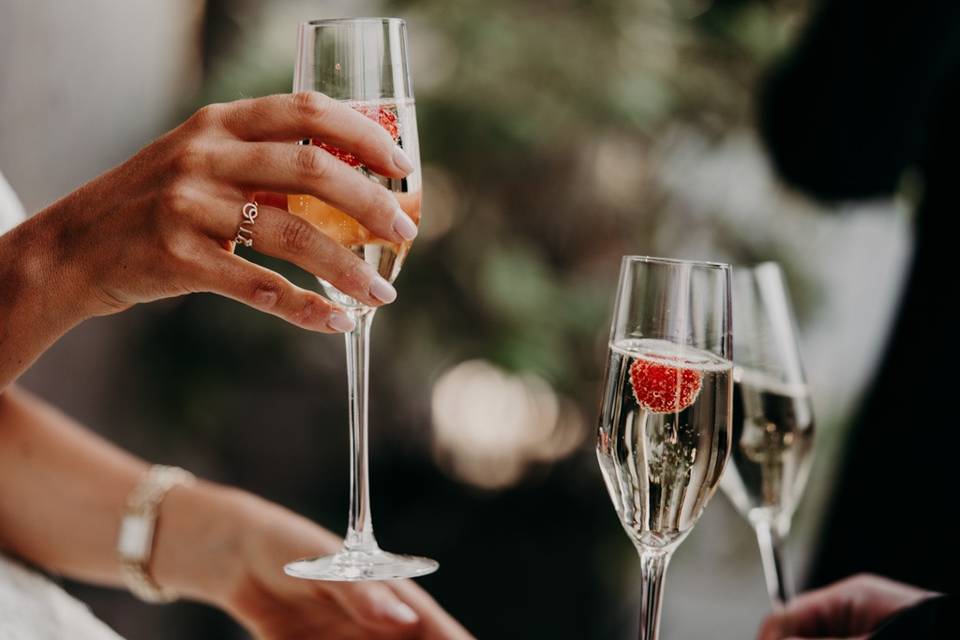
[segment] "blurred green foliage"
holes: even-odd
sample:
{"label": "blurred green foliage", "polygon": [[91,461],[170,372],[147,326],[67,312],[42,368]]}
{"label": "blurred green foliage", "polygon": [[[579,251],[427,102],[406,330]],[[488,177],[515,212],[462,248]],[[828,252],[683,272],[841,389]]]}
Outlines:
{"label": "blurred green foliage", "polygon": [[[777,246],[757,247],[741,242],[738,230],[721,222],[683,221],[683,212],[672,209],[649,169],[662,136],[680,123],[713,137],[750,124],[755,84],[766,65],[788,41],[806,3],[796,0],[543,0],[519,3],[508,0],[386,0],[381,12],[405,17],[410,25],[425,180],[424,231],[398,281],[400,300],[379,315],[373,352],[390,352],[377,363],[375,383],[403,389],[408,380],[429,381],[448,366],[469,357],[484,357],[512,370],[537,372],[580,404],[585,416],[593,414],[610,304],[620,255],[665,252],[661,236],[667,224],[713,224],[716,243],[729,255],[747,260],[777,257]],[[308,371],[318,363],[310,341],[293,329],[222,301],[208,300],[177,306],[182,322],[166,317],[143,333],[144,362],[154,367],[148,398],[158,423],[184,425],[183,432],[230,427],[215,418],[237,393],[235,375],[249,361],[268,362],[270,369]],[[289,90],[292,60],[276,64],[247,42],[264,42],[257,34],[272,11],[270,2],[211,1],[206,41],[208,80],[189,108],[208,102]],[[426,423],[425,406],[430,386],[420,385],[395,415],[396,421]],[[249,251],[246,257],[265,263],[309,287],[310,276]],[[312,336],[330,358],[341,346],[334,341]],[[810,295],[802,281],[792,283],[801,300]],[[435,200],[431,176],[446,186]],[[434,216],[446,222],[431,232]]]}
{"label": "blurred green foliage", "polygon": [[[756,85],[764,68],[789,40],[807,3],[796,0],[457,0],[387,0],[381,13],[405,17],[410,25],[425,187],[424,228],[398,281],[399,300],[378,314],[373,340],[374,503],[385,510],[417,504],[420,523],[409,522],[411,549],[443,553],[450,568],[435,580],[471,579],[473,587],[507,588],[481,570],[505,558],[543,564],[540,576],[582,585],[564,595],[539,598],[522,584],[514,585],[527,605],[494,621],[465,594],[444,600],[483,637],[498,637],[514,621],[531,616],[542,621],[541,637],[619,637],[622,613],[609,617],[609,591],[624,586],[626,548],[589,454],[534,476],[540,492],[493,497],[431,480],[429,406],[431,382],[447,368],[467,358],[485,358],[511,370],[536,372],[579,405],[588,431],[596,411],[612,294],[621,255],[670,252],[663,229],[707,228],[725,258],[775,258],[780,247],[751,247],[730,224],[691,218],[672,205],[650,169],[665,138],[680,125],[711,139],[750,125]],[[341,340],[305,333],[223,299],[190,297],[144,325],[138,339],[138,413],[183,449],[209,451],[211,474],[292,505],[337,530],[346,512],[346,402]],[[289,90],[295,25],[287,30],[290,58],[278,63],[252,46],[275,4],[266,2],[212,1],[208,19],[232,25],[208,40],[208,79],[192,105]],[[555,528],[566,532],[556,549],[576,541],[596,557],[571,564],[546,555]],[[308,285],[311,277],[252,252],[244,254]],[[502,522],[516,523],[509,545],[489,541]],[[391,487],[377,481],[377,473],[389,475]],[[619,577],[610,577],[620,558]]]}

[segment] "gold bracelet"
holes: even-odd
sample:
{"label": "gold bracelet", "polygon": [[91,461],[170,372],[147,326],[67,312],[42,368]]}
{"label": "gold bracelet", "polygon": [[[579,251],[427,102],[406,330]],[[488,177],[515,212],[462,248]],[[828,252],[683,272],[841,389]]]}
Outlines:
{"label": "gold bracelet", "polygon": [[154,465],[129,495],[119,529],[117,548],[123,581],[129,590],[140,599],[152,603],[167,603],[178,599],[178,594],[172,590],[161,587],[149,575],[149,565],[153,550],[159,506],[168,491],[176,485],[191,486],[195,481],[195,476],[187,471],[178,467]]}

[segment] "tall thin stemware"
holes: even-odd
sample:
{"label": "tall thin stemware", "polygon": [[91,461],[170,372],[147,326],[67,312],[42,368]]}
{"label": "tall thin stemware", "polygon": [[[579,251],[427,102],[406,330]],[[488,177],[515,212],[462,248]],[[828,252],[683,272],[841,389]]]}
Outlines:
{"label": "tall thin stemware", "polygon": [[[394,193],[401,208],[414,222],[420,223],[421,181],[416,115],[407,55],[406,23],[394,18],[316,20],[300,25],[294,91],[316,90],[343,101],[380,124],[411,159],[417,169],[404,179],[390,179],[374,174],[349,153],[324,145],[325,149]],[[321,580],[382,580],[415,577],[436,571],[439,563],[427,558],[388,553],[380,549],[373,533],[369,487],[368,399],[369,336],[375,308],[363,305],[321,279],[320,285],[329,297],[347,309],[357,324],[346,337],[350,434],[351,473],[349,522],[343,549],[334,555],[288,563],[284,570],[294,577]],[[409,249],[409,243],[396,243],[376,237],[349,216],[326,203],[309,196],[288,196],[288,211],[304,217],[378,271],[389,282],[394,280]]]}

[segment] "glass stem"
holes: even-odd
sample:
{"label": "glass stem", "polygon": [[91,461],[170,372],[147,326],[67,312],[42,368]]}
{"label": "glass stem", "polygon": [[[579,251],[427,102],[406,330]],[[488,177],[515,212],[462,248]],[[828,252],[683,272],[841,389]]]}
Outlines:
{"label": "glass stem", "polygon": [[640,629],[639,640],[658,640],[662,603],[662,595],[666,570],[671,556],[671,552],[641,552],[642,583]]}
{"label": "glass stem", "polygon": [[762,519],[754,523],[756,533],[762,561],[762,565],[768,591],[774,609],[779,609],[792,597],[792,593],[784,551],[784,541],[781,533],[775,523],[767,519]]}
{"label": "glass stem", "polygon": [[345,335],[346,345],[349,406],[350,441],[350,502],[348,527],[344,545],[348,551],[372,552],[378,549],[373,533],[369,491],[368,400],[368,375],[370,330],[375,312],[374,308],[360,307],[351,310],[351,315],[356,324],[355,328]]}

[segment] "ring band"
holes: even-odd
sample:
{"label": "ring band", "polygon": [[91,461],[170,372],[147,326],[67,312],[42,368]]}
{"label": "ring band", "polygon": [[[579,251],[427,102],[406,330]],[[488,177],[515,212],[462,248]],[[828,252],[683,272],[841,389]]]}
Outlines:
{"label": "ring band", "polygon": [[253,244],[253,227],[258,214],[258,204],[254,201],[245,204],[242,209],[242,219],[237,233],[234,242],[251,248]]}

